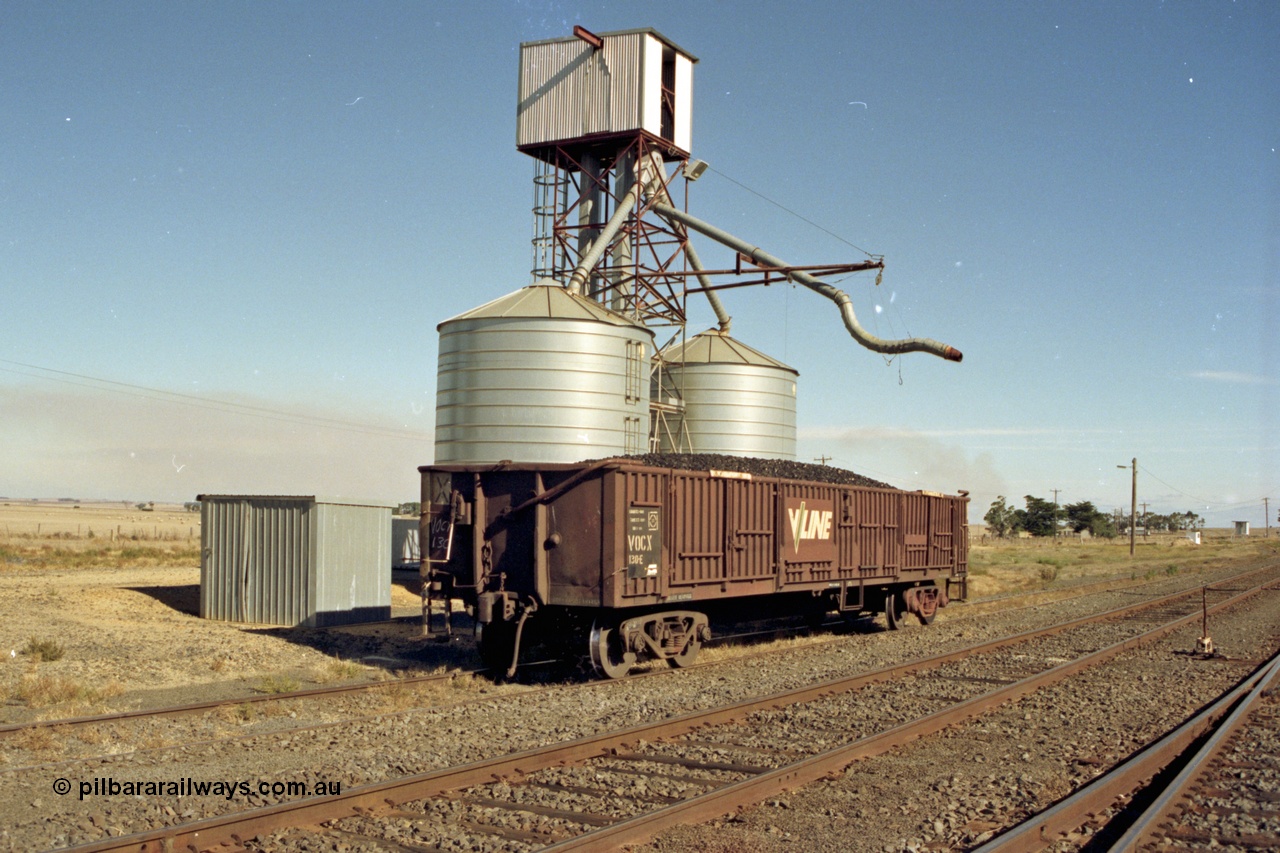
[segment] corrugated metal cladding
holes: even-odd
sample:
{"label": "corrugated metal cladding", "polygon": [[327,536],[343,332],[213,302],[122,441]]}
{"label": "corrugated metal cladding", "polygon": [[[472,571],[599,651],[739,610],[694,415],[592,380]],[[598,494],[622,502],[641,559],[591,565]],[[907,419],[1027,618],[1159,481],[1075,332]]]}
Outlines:
{"label": "corrugated metal cladding", "polygon": [[649,427],[648,397],[644,387],[654,332],[555,284],[538,283],[440,324],[435,437],[435,463],[564,462],[642,452]]}
{"label": "corrugated metal cladding", "polygon": [[[473,509],[473,529],[457,534],[447,571],[466,585],[487,576],[489,586],[533,597],[541,604],[570,607],[630,607],[757,595],[964,578],[967,571],[967,497],[739,475],[733,472],[654,468],[615,458],[586,465],[534,465],[421,467],[424,505],[447,506],[450,487]],[[543,495],[543,503],[511,513],[533,495]],[[432,498],[443,491],[428,484],[445,477],[444,504]]]}
{"label": "corrugated metal cladding", "polygon": [[[600,34],[604,45],[598,51],[577,37],[521,44],[518,112],[517,116],[517,147],[521,148],[600,135],[622,134],[643,130],[671,142],[685,153],[691,148],[692,57],[653,31],[638,30]],[[673,70],[667,122],[663,122],[663,60]]]}
{"label": "corrugated metal cladding", "polygon": [[416,569],[420,567],[421,559],[419,541],[420,518],[400,518],[392,518],[392,569]]}
{"label": "corrugated metal cladding", "polygon": [[390,619],[391,504],[298,496],[201,495],[202,531],[201,582],[201,616],[208,619],[278,625],[315,627]]}
{"label": "corrugated metal cladding", "polygon": [[[796,390],[798,371],[723,334],[712,330],[663,351],[661,358],[667,362],[663,387],[650,390],[654,397],[666,403],[671,398],[683,399],[682,430],[660,435],[661,448],[666,453],[677,449],[693,452],[794,460],[796,456]],[[672,447],[672,437],[688,438],[689,448]]]}

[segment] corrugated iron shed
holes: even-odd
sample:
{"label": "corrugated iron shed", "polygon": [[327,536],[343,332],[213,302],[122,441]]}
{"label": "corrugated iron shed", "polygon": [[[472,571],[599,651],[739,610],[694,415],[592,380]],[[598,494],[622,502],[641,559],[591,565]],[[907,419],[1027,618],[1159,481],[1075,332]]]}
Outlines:
{"label": "corrugated iron shed", "polygon": [[420,519],[416,517],[410,518],[394,517],[392,521],[392,569],[411,569],[416,570],[420,568],[421,562],[419,539]]}
{"label": "corrugated iron shed", "polygon": [[200,495],[202,521],[201,616],[208,619],[278,625],[315,627],[390,619],[391,517],[394,503],[311,496],[252,495]]}

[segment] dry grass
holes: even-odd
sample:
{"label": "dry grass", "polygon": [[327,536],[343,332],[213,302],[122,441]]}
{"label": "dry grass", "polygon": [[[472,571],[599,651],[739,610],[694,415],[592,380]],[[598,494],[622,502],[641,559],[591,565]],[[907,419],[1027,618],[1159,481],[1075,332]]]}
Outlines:
{"label": "dry grass", "polygon": [[53,727],[41,727],[32,729],[27,729],[15,734],[10,742],[14,747],[31,752],[44,754],[63,751],[65,747],[63,740],[58,736]]}
{"label": "dry grass", "polygon": [[153,732],[142,737],[136,742],[136,749],[141,750],[161,749],[173,745],[173,742],[165,738],[162,734]]}
{"label": "dry grass", "polygon": [[231,725],[240,726],[252,722],[257,715],[255,705],[248,703],[243,703],[236,705],[222,705],[215,712],[220,721]]}
{"label": "dry grass", "polygon": [[294,692],[303,688],[298,678],[287,675],[267,675],[259,678],[254,686],[254,690],[262,694],[274,695]]}
{"label": "dry grass", "polygon": [[0,546],[0,570],[58,570],[100,568],[105,567],[126,568],[181,565],[199,565],[200,551],[198,540],[194,543],[148,543],[124,546],[101,543],[16,543],[12,540]]}
{"label": "dry grass", "polygon": [[81,743],[91,745],[98,745],[114,741],[115,737],[102,725],[88,725],[79,727],[76,732],[76,737]]}
{"label": "dry grass", "polygon": [[114,681],[95,687],[61,676],[32,673],[23,675],[11,692],[10,699],[19,701],[32,708],[55,706],[98,706],[123,692],[121,685]]}
{"label": "dry grass", "polygon": [[356,662],[334,659],[312,668],[310,679],[315,684],[327,684],[350,681],[357,679],[365,672],[366,668]]}
{"label": "dry grass", "polygon": [[143,567],[199,563],[200,517],[198,513],[187,513],[176,507],[143,512],[126,503],[104,504],[80,504],[52,501],[33,502],[10,501],[0,503],[0,570],[65,569],[108,567]]}
{"label": "dry grass", "polygon": [[969,598],[1032,591],[1084,581],[1098,581],[1108,579],[1153,579],[1159,576],[1202,571],[1232,563],[1280,556],[1280,538],[1264,539],[1257,537],[1238,539],[1223,535],[1204,538],[1204,544],[1197,546],[1183,538],[1174,536],[1155,537],[1138,543],[1133,557],[1129,556],[1127,539],[1081,541],[1072,539],[1046,540],[1013,539],[1003,542],[997,540],[971,545],[969,563]]}
{"label": "dry grass", "polygon": [[29,656],[33,662],[51,662],[59,660],[64,656],[65,650],[61,644],[52,639],[40,639],[32,636],[22,650],[22,654]]}

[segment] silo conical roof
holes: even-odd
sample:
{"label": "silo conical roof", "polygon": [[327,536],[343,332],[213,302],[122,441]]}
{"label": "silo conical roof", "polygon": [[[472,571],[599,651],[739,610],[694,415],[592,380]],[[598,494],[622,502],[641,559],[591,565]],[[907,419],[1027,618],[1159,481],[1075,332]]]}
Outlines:
{"label": "silo conical roof", "polygon": [[669,363],[684,364],[735,364],[779,368],[799,375],[797,370],[713,328],[698,334],[684,342],[671,345],[662,351],[662,358]]}
{"label": "silo conical roof", "polygon": [[508,318],[576,320],[600,322],[618,326],[643,327],[641,324],[613,311],[586,297],[571,291],[550,279],[544,279],[444,321],[437,326],[438,331],[448,324],[464,320]]}

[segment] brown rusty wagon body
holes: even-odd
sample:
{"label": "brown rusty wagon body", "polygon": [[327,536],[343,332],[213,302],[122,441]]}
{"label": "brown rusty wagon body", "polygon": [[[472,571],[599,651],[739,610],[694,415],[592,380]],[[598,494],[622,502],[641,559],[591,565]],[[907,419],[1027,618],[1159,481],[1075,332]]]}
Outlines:
{"label": "brown rusty wagon body", "polygon": [[481,624],[481,649],[489,663],[514,668],[524,627],[532,619],[546,625],[589,625],[588,650],[598,672],[617,678],[639,660],[658,656],[679,665],[689,662],[709,633],[708,615],[862,613],[885,612],[892,628],[912,612],[926,625],[953,594],[963,596],[967,566],[967,497],[771,477],[728,471],[651,467],[622,457],[590,463],[422,466],[422,529],[424,586],[436,596],[462,598]]}

